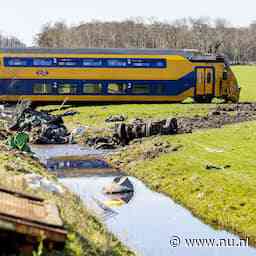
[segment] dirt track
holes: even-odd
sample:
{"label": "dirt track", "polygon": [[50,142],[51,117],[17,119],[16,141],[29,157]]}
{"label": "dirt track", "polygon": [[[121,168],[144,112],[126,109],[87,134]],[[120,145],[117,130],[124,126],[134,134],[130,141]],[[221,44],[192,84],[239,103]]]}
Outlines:
{"label": "dirt track", "polygon": [[243,122],[248,121],[256,120],[256,103],[238,103],[240,104],[220,105],[213,110],[206,116],[200,117],[202,116],[186,117],[178,118],[178,133],[189,133],[193,131],[198,129],[213,128],[221,128],[223,125]]}

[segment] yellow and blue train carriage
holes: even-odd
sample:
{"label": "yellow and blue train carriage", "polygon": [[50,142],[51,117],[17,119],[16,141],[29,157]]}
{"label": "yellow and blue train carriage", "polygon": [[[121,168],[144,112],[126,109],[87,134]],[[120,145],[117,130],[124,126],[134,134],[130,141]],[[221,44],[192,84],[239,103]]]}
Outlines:
{"label": "yellow and blue train carriage", "polygon": [[0,49],[0,101],[9,102],[15,102],[23,99],[43,103],[64,101],[85,103],[90,102],[180,102],[189,97],[194,98],[196,102],[210,102],[214,96],[236,102],[239,98],[239,88],[235,77],[224,57],[213,55],[205,55],[196,51],[182,50],[130,49],[40,49],[26,48],[24,49]]}

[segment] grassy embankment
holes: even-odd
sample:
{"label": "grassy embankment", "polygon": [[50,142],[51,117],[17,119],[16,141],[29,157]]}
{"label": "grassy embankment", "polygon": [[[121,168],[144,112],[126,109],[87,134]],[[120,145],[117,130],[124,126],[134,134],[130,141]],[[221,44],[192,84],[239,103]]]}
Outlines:
{"label": "grassy embankment", "polygon": [[130,251],[123,246],[117,239],[107,232],[105,228],[84,206],[81,200],[67,190],[66,190],[64,195],[58,195],[46,192],[39,189],[35,191],[30,189],[24,182],[23,176],[28,173],[34,173],[42,175],[49,179],[57,182],[56,177],[50,175],[44,167],[35,160],[24,154],[14,151],[8,151],[5,146],[0,145],[0,186],[9,187],[9,188],[27,192],[33,195],[37,195],[45,199],[50,202],[56,203],[58,206],[66,228],[69,232],[68,236],[69,238],[66,244],[66,248],[61,253],[45,253],[42,255],[63,255],[72,256],[93,255],[97,256],[100,255],[104,256],[111,255],[121,256],[126,255],[134,255]]}
{"label": "grassy embankment", "polygon": [[[256,122],[249,123],[227,126],[222,129],[215,129],[202,131],[191,134],[175,136],[165,136],[160,138],[148,139],[141,144],[132,145],[124,150],[111,156],[110,160],[125,169],[129,174],[137,177],[150,186],[153,190],[163,192],[189,209],[197,216],[201,218],[206,222],[215,225],[234,231],[242,236],[250,237],[252,243],[256,243],[256,163],[255,158],[256,150],[255,146],[256,136]],[[154,159],[145,159],[145,151],[153,150],[161,143],[166,144],[168,141],[171,146],[179,146],[178,151],[172,152],[165,154],[161,154]],[[207,165],[223,169],[207,169]],[[223,166],[231,166],[226,168]]]}
{"label": "grassy embankment", "polygon": [[[135,144],[128,147],[110,157],[112,161],[122,166],[128,173],[141,179],[152,188],[168,195],[189,209],[206,222],[231,230],[241,235],[251,237],[251,243],[256,244],[256,171],[255,150],[256,131],[256,121],[241,124],[229,125],[222,129],[203,130],[190,134],[174,136],[166,136],[146,139],[140,144]],[[180,104],[150,105],[111,105],[104,107],[100,106],[92,107],[87,106],[76,108],[81,113],[77,116],[65,118],[66,122],[70,128],[84,124],[96,127],[106,127],[104,121],[107,116],[113,114],[125,114],[131,119],[136,117],[153,119],[184,115],[205,114],[213,105]],[[241,101],[256,101],[256,86],[256,67],[233,67],[242,87]],[[167,145],[180,146],[177,152],[159,153],[154,159],[145,157],[145,152],[154,151],[160,143]],[[229,165],[231,167],[219,170],[213,169],[206,169],[207,164],[219,166]]]}

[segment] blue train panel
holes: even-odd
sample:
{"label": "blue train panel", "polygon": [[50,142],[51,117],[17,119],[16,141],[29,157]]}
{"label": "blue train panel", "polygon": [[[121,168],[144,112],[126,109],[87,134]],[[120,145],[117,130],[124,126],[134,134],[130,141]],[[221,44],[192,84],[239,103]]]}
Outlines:
{"label": "blue train panel", "polygon": [[67,79],[63,80],[49,79],[22,79],[16,80],[4,79],[0,80],[0,94],[5,95],[77,95],[152,95],[150,96],[159,95],[167,96],[174,95],[178,95],[195,86],[196,81],[195,72],[191,72],[191,73],[176,81],[170,80],[171,81],[161,80],[156,81],[146,80],[138,80],[134,81],[122,80],[73,80]]}
{"label": "blue train panel", "polygon": [[4,57],[4,66],[9,67],[46,67],[51,68],[49,67],[56,68],[87,68],[166,68],[167,64],[165,59],[152,59],[130,58],[38,58]]}

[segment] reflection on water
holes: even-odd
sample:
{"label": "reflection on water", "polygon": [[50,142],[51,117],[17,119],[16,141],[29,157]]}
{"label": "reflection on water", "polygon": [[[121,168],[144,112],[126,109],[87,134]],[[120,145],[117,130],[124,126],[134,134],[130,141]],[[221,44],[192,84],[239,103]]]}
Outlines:
{"label": "reflection on water", "polygon": [[53,172],[59,177],[76,177],[96,174],[100,175],[118,173],[118,171],[110,166],[103,158],[103,151],[96,150],[75,144],[70,144],[66,145],[31,145],[32,150],[37,156],[43,164],[47,167],[49,171]]}
{"label": "reflection on water", "polygon": [[[191,239],[195,238],[234,239],[239,242],[239,238],[225,231],[214,230],[213,228],[203,223],[195,217],[188,211],[174,202],[169,198],[161,194],[153,192],[149,189],[140,181],[132,177],[130,178],[134,185],[135,191],[133,195],[126,204],[117,205],[113,204],[110,207],[107,202],[114,199],[103,194],[101,189],[112,181],[114,177],[96,177],[72,178],[67,178],[60,181],[80,196],[84,201],[87,206],[93,208],[95,212],[104,217],[103,219],[109,229],[121,240],[128,246],[141,255],[150,256],[166,256],[170,255],[175,256],[226,256],[230,255],[235,256],[249,256],[256,255],[256,249],[248,247],[234,248],[217,247],[189,248],[185,246],[185,238]],[[181,245],[176,248],[170,247],[170,238],[175,235],[181,236]]]}
{"label": "reflection on water", "polygon": [[95,150],[87,147],[83,147],[77,144],[70,144],[66,145],[31,145],[31,148],[34,153],[44,162],[48,159],[56,157],[73,156],[88,156],[92,155],[97,156],[101,156],[103,155],[103,151]]}
{"label": "reflection on water", "polygon": [[102,168],[110,168],[109,164],[105,161],[100,159],[78,158],[74,158],[66,157],[64,158],[53,158],[46,160],[46,165],[49,170],[52,171],[67,169],[83,169]]}
{"label": "reflection on water", "polygon": [[123,202],[123,204],[125,204],[129,203],[134,195],[134,192],[129,192],[129,193],[113,194],[107,195],[108,199],[111,200],[118,200]]}

